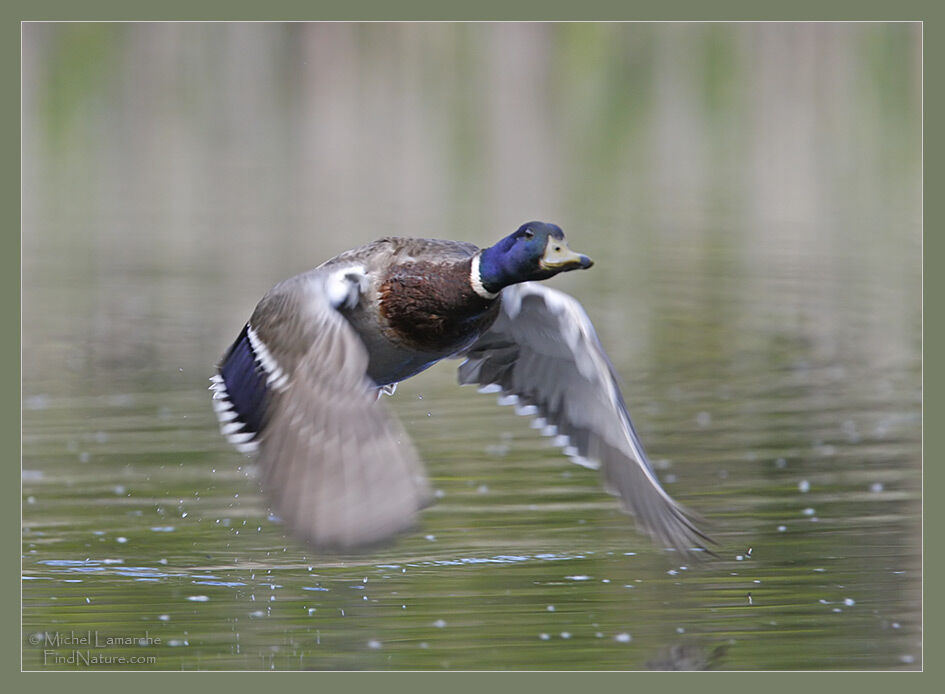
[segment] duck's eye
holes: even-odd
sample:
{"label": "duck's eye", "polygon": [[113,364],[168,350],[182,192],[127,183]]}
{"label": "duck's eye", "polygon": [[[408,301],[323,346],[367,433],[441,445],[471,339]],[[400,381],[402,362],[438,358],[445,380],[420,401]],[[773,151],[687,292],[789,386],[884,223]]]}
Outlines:
{"label": "duck's eye", "polygon": [[559,252],[561,251],[561,247],[557,245],[554,247],[554,251]]}
{"label": "duck's eye", "polygon": [[534,233],[531,229],[526,229],[524,233],[524,238],[528,240],[534,238]]}

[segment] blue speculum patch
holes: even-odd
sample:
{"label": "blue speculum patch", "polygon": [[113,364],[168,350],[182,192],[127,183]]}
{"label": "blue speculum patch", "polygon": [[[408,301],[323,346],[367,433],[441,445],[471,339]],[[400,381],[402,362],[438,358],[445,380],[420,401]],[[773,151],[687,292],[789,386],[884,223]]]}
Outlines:
{"label": "blue speculum patch", "polygon": [[268,389],[266,384],[268,376],[257,362],[256,355],[249,341],[247,324],[229,350],[221,363],[219,371],[224,381],[229,399],[241,422],[245,424],[244,431],[259,432],[264,424]]}

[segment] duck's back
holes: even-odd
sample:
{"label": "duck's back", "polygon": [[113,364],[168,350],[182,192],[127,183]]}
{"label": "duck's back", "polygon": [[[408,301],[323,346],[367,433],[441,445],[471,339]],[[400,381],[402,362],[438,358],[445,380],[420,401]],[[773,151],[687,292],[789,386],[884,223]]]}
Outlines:
{"label": "duck's back", "polygon": [[391,267],[418,261],[435,264],[446,264],[459,262],[469,259],[479,251],[478,247],[470,243],[446,240],[404,237],[384,237],[357,248],[345,251],[323,263],[318,269],[324,269],[349,264],[362,265],[371,275],[379,275]]}

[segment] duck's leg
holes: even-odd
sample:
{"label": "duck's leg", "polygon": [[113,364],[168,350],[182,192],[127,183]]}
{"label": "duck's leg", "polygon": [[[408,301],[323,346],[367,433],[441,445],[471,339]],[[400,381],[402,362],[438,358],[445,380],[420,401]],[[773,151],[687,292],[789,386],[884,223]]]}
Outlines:
{"label": "duck's leg", "polygon": [[376,392],[376,401],[383,394],[390,396],[393,396],[396,390],[398,384],[396,382],[388,384],[379,387]]}

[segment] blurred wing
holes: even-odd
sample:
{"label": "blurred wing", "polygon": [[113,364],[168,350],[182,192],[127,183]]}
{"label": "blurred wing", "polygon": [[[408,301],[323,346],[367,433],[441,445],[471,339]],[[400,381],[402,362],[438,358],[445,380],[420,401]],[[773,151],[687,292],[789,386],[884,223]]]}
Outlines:
{"label": "blurred wing", "polygon": [[552,436],[574,462],[601,470],[605,489],[620,498],[623,510],[635,516],[638,526],[665,546],[686,552],[712,541],[695,526],[695,518],[664,491],[654,473],[630,419],[611,364],[584,309],[571,296],[535,283],[524,283],[508,287],[502,291],[502,310],[494,325],[465,353],[466,359],[459,367],[460,384],[480,383],[484,392],[501,392],[499,404],[516,404],[518,414],[538,414],[535,426]]}
{"label": "blurred wing", "polygon": [[241,335],[221,363],[212,387],[223,433],[244,450],[258,449],[263,488],[269,495],[274,511],[293,532],[318,548],[349,549],[381,541],[413,524],[417,511],[429,502],[429,490],[416,452],[405,432],[377,399],[377,386],[367,377],[368,353],[359,337],[337,308],[357,301],[362,276],[358,267],[339,270],[311,272],[278,285],[262,300]]}

